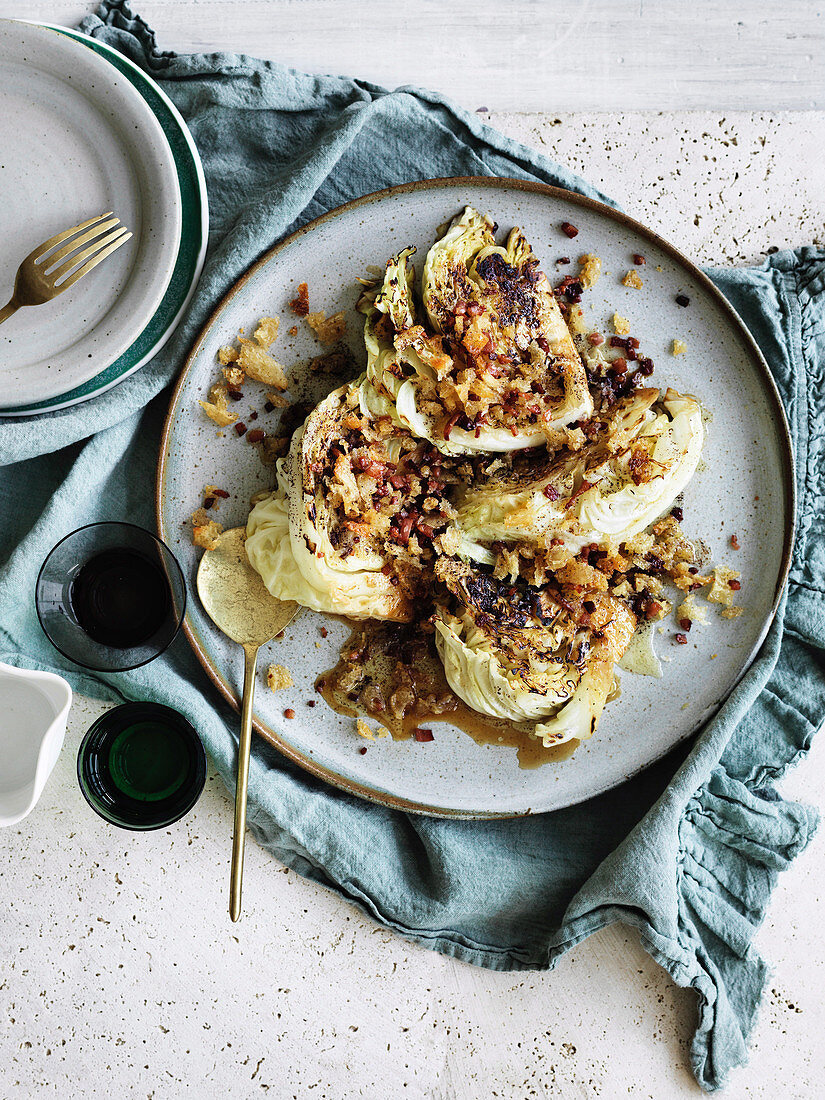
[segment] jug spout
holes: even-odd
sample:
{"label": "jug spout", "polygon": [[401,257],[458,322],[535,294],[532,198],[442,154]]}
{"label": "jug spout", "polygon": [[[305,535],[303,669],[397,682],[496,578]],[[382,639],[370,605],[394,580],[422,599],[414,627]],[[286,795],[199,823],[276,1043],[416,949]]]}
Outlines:
{"label": "jug spout", "polygon": [[23,669],[0,663],[0,827],[16,824],[33,809],[56,762],[63,744],[72,694],[69,684],[61,677],[52,673]]}

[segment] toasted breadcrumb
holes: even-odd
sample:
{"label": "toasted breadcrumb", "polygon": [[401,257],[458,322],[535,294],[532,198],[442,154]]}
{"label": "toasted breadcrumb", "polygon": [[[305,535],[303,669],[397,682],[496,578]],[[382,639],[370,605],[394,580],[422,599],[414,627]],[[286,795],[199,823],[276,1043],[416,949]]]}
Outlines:
{"label": "toasted breadcrumb", "polygon": [[273,664],[268,667],[266,678],[267,685],[273,692],[292,687],[294,683],[290,673],[283,665]]}
{"label": "toasted breadcrumb", "polygon": [[630,333],[630,321],[617,313],[614,313],[612,320],[613,327],[616,334],[621,335],[626,335]]}
{"label": "toasted breadcrumb", "polygon": [[[192,535],[193,544],[206,550],[212,550],[216,548],[223,529],[222,525],[213,520],[207,520],[204,509],[200,509],[192,515],[193,530]],[[203,518],[204,522],[197,522]]]}
{"label": "toasted breadcrumb", "polygon": [[248,377],[280,390],[286,390],[289,384],[284,367],[259,345],[248,340],[240,339],[241,345],[239,360],[239,365]]}
{"label": "toasted breadcrumb", "polygon": [[208,417],[221,427],[227,426],[237,421],[237,416],[229,412],[227,406],[227,387],[222,384],[216,384],[209,390],[209,401],[198,401]]}
{"label": "toasted breadcrumb", "polygon": [[298,325],[292,325],[288,331],[289,336],[293,337],[297,336],[298,330]]}
{"label": "toasted breadcrumb", "polygon": [[325,345],[331,345],[343,339],[346,334],[346,321],[344,313],[339,312],[326,319],[323,311],[309,313],[306,317],[307,322],[315,332],[320,342]]}
{"label": "toasted breadcrumb", "polygon": [[361,737],[368,740],[373,741],[376,739],[374,733],[371,728],[362,718],[358,717],[356,720],[356,733]]}
{"label": "toasted breadcrumb", "polygon": [[230,366],[223,368],[222,373],[228,386],[233,389],[239,389],[242,387],[246,377],[243,370],[237,366]]}
{"label": "toasted breadcrumb", "polygon": [[677,339],[673,339],[671,347],[671,355],[676,356],[685,353],[687,350],[687,344],[681,340]]}
{"label": "toasted breadcrumb", "polygon": [[581,268],[579,278],[581,285],[586,289],[592,288],[597,282],[601,274],[602,266],[600,258],[593,254],[587,253],[580,257]]}
{"label": "toasted breadcrumb", "polygon": [[643,283],[635,269],[629,270],[621,281],[623,286],[631,288],[640,289],[643,287]]}
{"label": "toasted breadcrumb", "polygon": [[218,353],[218,361],[222,366],[226,366],[236,361],[239,356],[239,350],[233,346],[227,345],[219,348]]}
{"label": "toasted breadcrumb", "polygon": [[280,323],[279,318],[275,317],[262,317],[253,335],[255,339],[261,347],[266,348],[270,347],[277,337]]}
{"label": "toasted breadcrumb", "polygon": [[279,393],[271,392],[266,393],[266,400],[272,405],[277,408],[284,408],[288,407],[290,403],[289,400]]}
{"label": "toasted breadcrumb", "polygon": [[693,623],[701,625],[708,623],[708,612],[705,606],[697,603],[696,598],[693,593],[688,593],[683,601],[679,606],[676,612],[676,618],[680,623],[684,618]]}
{"label": "toasted breadcrumb", "polygon": [[717,566],[712,572],[712,584],[706,595],[708,601],[720,604],[725,608],[730,608],[734,598],[734,590],[730,586],[730,581],[739,579],[740,573],[725,566]]}

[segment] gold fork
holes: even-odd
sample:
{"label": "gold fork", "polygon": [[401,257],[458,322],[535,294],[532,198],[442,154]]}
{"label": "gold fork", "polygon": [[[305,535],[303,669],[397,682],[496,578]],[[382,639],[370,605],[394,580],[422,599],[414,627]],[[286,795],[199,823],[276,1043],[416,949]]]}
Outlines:
{"label": "gold fork", "polygon": [[[132,237],[132,233],[110,211],[60,233],[35,248],[22,262],[17,272],[13,295],[8,304],[0,310],[0,324],[23,306],[39,305],[51,300],[76,282]],[[53,249],[67,241],[64,247],[50,255]],[[76,252],[83,244],[88,246]]]}

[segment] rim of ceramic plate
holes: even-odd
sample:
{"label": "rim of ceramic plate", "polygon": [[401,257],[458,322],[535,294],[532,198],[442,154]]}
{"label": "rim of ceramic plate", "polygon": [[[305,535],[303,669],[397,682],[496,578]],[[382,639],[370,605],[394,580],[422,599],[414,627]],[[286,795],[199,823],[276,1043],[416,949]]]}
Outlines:
{"label": "rim of ceramic plate", "polygon": [[[156,483],[156,518],[160,538],[166,540],[164,520],[165,480],[169,447],[178,404],[188,375],[203,344],[230,301],[260,269],[266,266],[274,256],[328,221],[357,208],[416,191],[484,187],[527,191],[596,211],[648,240],[678,263],[708,293],[736,329],[751,358],[771,402],[783,453],[782,479],[787,509],[781,562],[773,602],[758,639],[743,664],[740,673],[713,711],[674,744],[615,782],[603,783],[568,805],[574,805],[610,790],[650,767],[705,726],[729,696],[753,662],[774,619],[789,572],[794,539],[796,504],[794,460],[785,410],[764,356],[741,318],[710,278],[669,242],[622,211],[587,196],[536,181],[493,176],[471,177],[433,178],[385,188],[350,201],[315,218],[287,236],[257,259],[226,293],[211,314],[192,347],[173,392],[160,443]],[[254,730],[293,763],[339,789],[388,808],[451,819],[505,819],[531,815],[534,811],[452,810],[402,798],[341,775],[288,743],[279,733],[253,717]],[[237,712],[241,704],[225,677],[212,663],[187,611],[182,626],[197,658],[220,693]]]}

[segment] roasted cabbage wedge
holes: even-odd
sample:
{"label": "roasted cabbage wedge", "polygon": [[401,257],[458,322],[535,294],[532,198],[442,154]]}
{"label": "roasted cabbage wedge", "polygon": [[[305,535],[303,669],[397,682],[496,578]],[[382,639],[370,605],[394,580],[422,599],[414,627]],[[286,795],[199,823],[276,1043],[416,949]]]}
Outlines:
{"label": "roasted cabbage wedge", "polygon": [[367,375],[375,390],[393,405],[395,422],[431,442],[443,453],[504,452],[564,441],[563,428],[592,415],[593,408],[584,368],[549,284],[521,230],[513,228],[504,246],[496,245],[494,223],[468,206],[427,253],[421,282],[424,316],[417,314],[414,295],[415,277],[410,258],[415,249],[405,249],[389,261],[382,285],[363,294],[359,307],[366,316]]}
{"label": "roasted cabbage wedge", "polygon": [[592,440],[577,451],[566,449],[553,455],[521,456],[481,483],[460,490],[457,501],[457,522],[462,534],[461,553],[477,561],[492,562],[489,546],[495,542],[519,542],[543,548],[560,545],[575,553],[590,543],[615,545],[628,540],[667,513],[694,473],[700,458],[704,436],[701,408],[695,398],[669,389],[663,396],[656,388],[645,388],[622,399],[588,426]]}
{"label": "roasted cabbage wedge", "polygon": [[497,581],[491,574],[457,561],[441,561],[435,569],[450,596],[439,604],[435,619],[436,643],[450,688],[471,708],[486,715],[511,721],[519,730],[541,739],[545,746],[591,737],[615,685],[614,666],[626,649],[636,627],[636,617],[625,603],[602,591],[561,594],[553,585],[539,589]]}
{"label": "roasted cabbage wedge", "polygon": [[440,475],[440,455],[427,444],[396,428],[388,416],[376,415],[367,398],[373,398],[367,383],[360,381],[335,390],[313,410],[293,436],[288,455],[277,463],[277,489],[253,507],[247,525],[246,554],[272,595],[314,609],[353,617],[410,621],[429,584],[431,565],[442,536],[451,524],[451,508],[444,496],[445,483]]}

